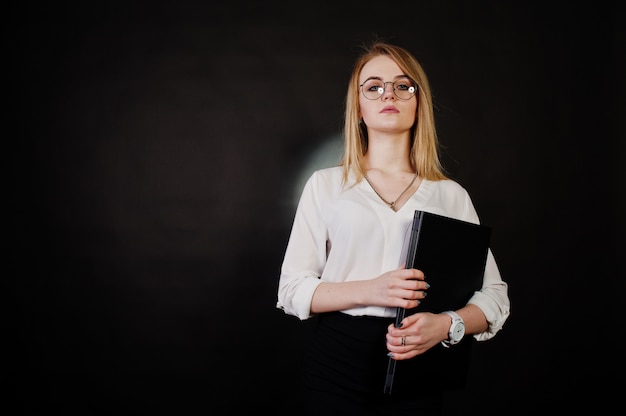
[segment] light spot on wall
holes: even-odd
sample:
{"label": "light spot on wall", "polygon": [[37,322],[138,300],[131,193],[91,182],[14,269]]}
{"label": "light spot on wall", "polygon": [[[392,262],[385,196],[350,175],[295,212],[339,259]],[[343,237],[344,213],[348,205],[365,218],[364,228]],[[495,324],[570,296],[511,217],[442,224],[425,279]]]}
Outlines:
{"label": "light spot on wall", "polygon": [[303,188],[312,173],[316,170],[329,167],[337,166],[343,154],[343,143],[341,135],[335,134],[322,141],[321,145],[311,154],[297,174],[297,178],[293,185],[292,197],[290,203],[296,206],[300,197]]}

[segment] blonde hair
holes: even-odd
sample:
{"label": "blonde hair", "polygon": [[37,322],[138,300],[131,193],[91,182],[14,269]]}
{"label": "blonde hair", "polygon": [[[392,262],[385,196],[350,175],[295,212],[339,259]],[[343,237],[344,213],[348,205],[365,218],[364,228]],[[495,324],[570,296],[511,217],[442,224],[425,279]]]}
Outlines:
{"label": "blonde hair", "polygon": [[417,83],[418,89],[416,115],[416,122],[412,128],[410,156],[410,162],[413,169],[426,179],[435,181],[447,179],[439,157],[439,144],[436,132],[431,92],[427,77],[421,65],[413,55],[404,48],[390,44],[381,40],[375,40],[368,46],[363,46],[364,50],[355,62],[349,82],[346,98],[344,122],[344,154],[340,163],[343,168],[343,181],[347,183],[351,169],[356,176],[356,183],[360,182],[364,176],[364,170],[363,159],[368,147],[368,141],[366,127],[360,121],[359,95],[360,93],[359,80],[363,66],[373,58],[381,55],[388,56],[396,62],[403,72]]}

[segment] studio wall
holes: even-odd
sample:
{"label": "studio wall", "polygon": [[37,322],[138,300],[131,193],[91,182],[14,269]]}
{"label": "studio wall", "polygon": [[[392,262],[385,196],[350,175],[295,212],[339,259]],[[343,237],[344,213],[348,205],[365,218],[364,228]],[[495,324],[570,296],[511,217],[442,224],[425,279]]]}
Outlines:
{"label": "studio wall", "polygon": [[[230,414],[238,409],[265,410],[277,415],[295,414],[299,362],[311,325],[275,309],[278,274],[301,186],[312,170],[339,162],[344,98],[352,63],[362,43],[380,36],[409,48],[421,60],[432,85],[444,166],[471,194],[482,221],[493,228],[492,249],[510,289],[512,314],[501,334],[475,349],[467,389],[448,401],[447,414],[520,415],[539,410],[607,409],[618,400],[611,380],[624,378],[614,363],[622,358],[618,323],[625,274],[618,260],[624,253],[624,28],[615,1],[578,6],[554,1],[554,11],[541,5],[492,2],[321,2],[287,5],[238,1],[216,6],[201,2],[14,5],[9,7],[5,37],[8,98],[6,139],[10,210],[5,325],[11,350],[7,393],[24,415],[54,409],[65,415],[173,414]],[[592,383],[600,393],[588,395]]]}

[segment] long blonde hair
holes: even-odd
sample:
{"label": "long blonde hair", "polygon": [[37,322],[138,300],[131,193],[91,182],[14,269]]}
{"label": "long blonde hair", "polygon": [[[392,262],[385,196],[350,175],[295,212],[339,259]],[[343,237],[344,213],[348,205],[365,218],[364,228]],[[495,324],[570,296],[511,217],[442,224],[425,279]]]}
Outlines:
{"label": "long blonde hair", "polygon": [[360,74],[365,64],[375,57],[381,55],[388,56],[396,62],[403,72],[417,83],[418,89],[416,115],[416,121],[412,129],[410,159],[411,167],[424,178],[432,181],[447,179],[439,157],[439,144],[436,132],[431,92],[427,77],[421,65],[413,55],[404,48],[390,44],[382,40],[375,40],[368,46],[364,46],[362,54],[357,58],[350,78],[346,97],[344,125],[344,154],[340,163],[344,168],[343,179],[346,184],[352,170],[356,176],[356,183],[360,182],[364,176],[364,170],[363,159],[368,147],[368,142],[366,126],[360,122],[360,115],[359,97],[360,92],[359,81]]}

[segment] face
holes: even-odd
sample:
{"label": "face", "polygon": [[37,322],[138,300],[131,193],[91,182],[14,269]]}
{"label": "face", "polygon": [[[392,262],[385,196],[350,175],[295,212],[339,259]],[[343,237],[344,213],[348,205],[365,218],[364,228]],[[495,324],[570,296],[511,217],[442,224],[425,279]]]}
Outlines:
{"label": "face", "polygon": [[[370,132],[375,131],[394,133],[406,132],[413,126],[416,117],[417,101],[417,94],[411,95],[412,87],[416,88],[404,74],[398,65],[390,58],[386,56],[377,56],[368,62],[362,69],[359,79],[359,84],[364,85],[360,90],[359,99],[361,115]],[[373,99],[368,99],[364,94],[364,90],[371,98],[377,96],[381,86],[384,90],[380,97]],[[407,99],[400,99],[398,95],[403,97],[412,96]],[[394,81],[396,90],[394,94]]]}

